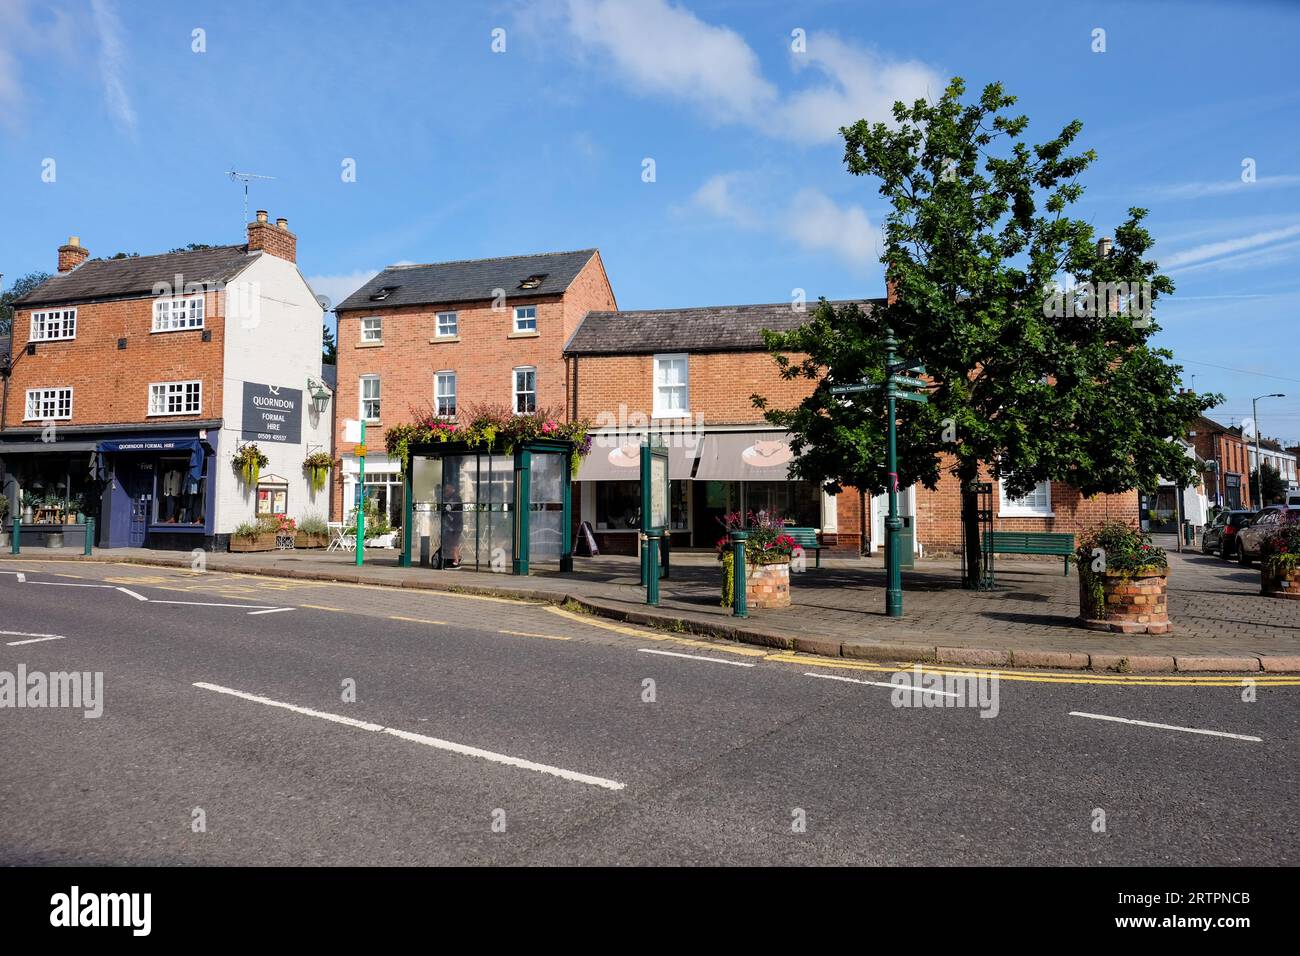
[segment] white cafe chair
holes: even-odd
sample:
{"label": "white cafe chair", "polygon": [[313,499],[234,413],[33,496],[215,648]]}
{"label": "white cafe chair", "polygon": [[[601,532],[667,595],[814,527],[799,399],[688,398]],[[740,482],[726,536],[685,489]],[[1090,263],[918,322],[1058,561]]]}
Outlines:
{"label": "white cafe chair", "polygon": [[348,533],[349,529],[341,522],[328,522],[327,527],[332,535],[327,551],[340,550],[350,552],[355,551],[355,538]]}

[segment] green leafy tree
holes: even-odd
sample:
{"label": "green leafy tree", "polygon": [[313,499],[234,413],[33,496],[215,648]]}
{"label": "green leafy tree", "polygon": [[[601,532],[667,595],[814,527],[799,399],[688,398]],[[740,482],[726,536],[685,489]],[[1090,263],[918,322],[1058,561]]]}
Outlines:
{"label": "green leafy tree", "polygon": [[327,323],[323,327],[322,352],[322,363],[328,365],[337,365],[337,342],[335,333],[331,329]]}
{"label": "green leafy tree", "polygon": [[9,289],[0,294],[0,336],[7,336],[11,335],[14,312],[12,302],[38,287],[51,278],[51,274],[37,271],[27,274],[16,280]]}
{"label": "green leafy tree", "polygon": [[848,401],[831,396],[831,386],[882,378],[884,331],[893,330],[901,356],[926,366],[930,404],[901,403],[899,483],[933,487],[945,468],[960,481],[969,585],[978,581],[977,487],[983,466],[1001,480],[1009,496],[1025,496],[1042,480],[1066,481],[1087,495],[1154,487],[1159,477],[1191,479],[1193,465],[1171,436],[1186,434],[1187,425],[1221,397],[1178,393],[1179,371],[1170,352],[1149,345],[1157,329],[1149,308],[1174,285],[1146,255],[1154,242],[1142,224],[1146,210],[1131,208],[1108,251],[1098,247],[1091,224],[1066,213],[1084,191],[1077,179],[1095,159],[1094,152],[1071,153],[1082,123],[1072,122],[1053,138],[1034,146],[1025,141],[1028,117],[1008,113],[1016,100],[991,83],[974,103],[963,102],[965,83],[954,78],[937,103],[895,104],[893,126],[862,121],[844,129],[846,166],[853,175],[875,177],[890,209],[885,221],[882,259],[895,299],[870,309],[822,303],[808,324],[796,331],[766,335],[785,377],[806,377],[818,383],[810,397],[795,409],[769,409],[767,418],[794,431],[795,474],[836,487],[848,482],[878,493],[885,488],[883,396],[867,392]]}
{"label": "green leafy tree", "polygon": [[1265,505],[1284,502],[1286,497],[1287,485],[1277,468],[1268,461],[1261,461],[1258,478],[1262,492]]}

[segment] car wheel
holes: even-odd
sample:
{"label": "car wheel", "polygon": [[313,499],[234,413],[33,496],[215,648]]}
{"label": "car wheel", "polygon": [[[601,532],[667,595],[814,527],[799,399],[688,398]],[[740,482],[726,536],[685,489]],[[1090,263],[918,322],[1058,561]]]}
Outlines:
{"label": "car wheel", "polygon": [[1222,560],[1227,561],[1231,559],[1231,555],[1227,540],[1221,541],[1218,550],[1219,556]]}
{"label": "car wheel", "polygon": [[1244,567],[1249,567],[1251,563],[1251,560],[1247,554],[1243,545],[1239,542],[1237,546],[1237,560],[1239,564]]}

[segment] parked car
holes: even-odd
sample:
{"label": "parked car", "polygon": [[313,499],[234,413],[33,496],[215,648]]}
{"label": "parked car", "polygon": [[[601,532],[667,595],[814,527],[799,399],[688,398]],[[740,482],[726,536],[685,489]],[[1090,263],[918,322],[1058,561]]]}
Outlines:
{"label": "parked car", "polygon": [[1247,526],[1239,531],[1236,536],[1237,542],[1236,550],[1238,562],[1244,566],[1249,566],[1252,561],[1259,559],[1263,540],[1287,524],[1300,522],[1300,507],[1292,507],[1285,505],[1276,505],[1263,508]]}
{"label": "parked car", "polygon": [[1249,524],[1256,512],[1248,510],[1221,511],[1205,529],[1202,536],[1201,550],[1205,555],[1217,552],[1222,559],[1229,560],[1236,556],[1237,535],[1243,527]]}

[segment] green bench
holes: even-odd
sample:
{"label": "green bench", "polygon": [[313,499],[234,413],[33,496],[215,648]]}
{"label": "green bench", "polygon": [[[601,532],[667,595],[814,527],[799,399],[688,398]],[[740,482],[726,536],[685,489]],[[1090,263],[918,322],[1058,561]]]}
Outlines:
{"label": "green bench", "polygon": [[817,530],[811,527],[786,527],[783,532],[791,537],[799,547],[806,551],[811,550],[815,551],[815,567],[820,568],[820,555],[821,545],[818,539]]}
{"label": "green bench", "polygon": [[1064,557],[1064,574],[1068,576],[1070,561],[1075,551],[1075,536],[1069,533],[1026,532],[1014,531],[994,531],[984,533],[983,550],[995,553],[1049,555],[1058,555]]}

